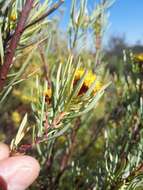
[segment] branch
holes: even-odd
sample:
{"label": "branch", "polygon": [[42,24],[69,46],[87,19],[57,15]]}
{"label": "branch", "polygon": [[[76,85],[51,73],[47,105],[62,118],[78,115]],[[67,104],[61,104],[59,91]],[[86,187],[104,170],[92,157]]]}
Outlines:
{"label": "branch", "polygon": [[[31,23],[24,27],[22,32],[23,32],[28,28],[41,21],[46,17],[50,15],[51,14],[60,7],[63,2],[64,4],[64,0],[58,0],[60,1],[52,5],[52,7],[44,14],[39,18],[36,20],[35,20]],[[13,36],[13,34],[11,34],[6,40],[7,43]]]}
{"label": "branch", "polygon": [[76,125],[73,130],[71,136],[71,143],[69,147],[68,148],[68,152],[63,155],[60,165],[60,170],[54,181],[54,188],[52,189],[57,189],[58,186],[61,178],[62,176],[65,172],[65,171],[71,167],[70,164],[71,158],[73,154],[73,152],[76,146],[76,141],[78,130],[80,129],[80,125],[81,123],[80,118],[77,118],[76,123]]}
{"label": "branch", "polygon": [[35,20],[31,23],[27,25],[24,29],[24,30],[34,25],[42,20],[51,14],[61,6],[64,2],[64,0],[59,0],[57,3],[53,4],[51,8],[44,14],[39,18],[36,20]]}
{"label": "branch", "polygon": [[96,127],[96,129],[94,124],[92,128],[96,131],[94,131],[92,132],[92,136],[89,138],[91,139],[89,143],[84,147],[82,151],[79,155],[79,157],[83,157],[84,155],[88,154],[88,150],[89,151],[92,146],[93,148],[93,144],[94,145],[96,141],[99,136],[99,135],[102,131],[102,130],[104,127],[106,123],[106,121],[105,120],[99,119],[99,121],[97,121]]}
{"label": "branch", "polygon": [[34,0],[26,0],[26,2],[22,10],[19,21],[16,28],[15,32],[11,40],[8,48],[5,55],[4,59],[4,63],[1,68],[0,71],[0,92],[3,88],[4,84],[7,77],[7,75],[10,69],[10,67],[13,63],[13,59],[15,54],[16,49],[20,40],[20,38],[24,30],[23,30],[25,27],[27,19],[34,2]]}

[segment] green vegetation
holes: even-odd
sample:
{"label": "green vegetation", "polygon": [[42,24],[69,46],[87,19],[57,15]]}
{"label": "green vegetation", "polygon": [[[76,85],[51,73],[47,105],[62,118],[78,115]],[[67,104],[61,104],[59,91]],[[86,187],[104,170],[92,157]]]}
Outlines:
{"label": "green vegetation", "polygon": [[51,16],[51,13],[61,10],[64,5],[64,1],[60,0],[55,3],[50,0],[45,0],[43,4],[38,0],[1,0],[0,3],[0,140],[9,144],[11,149],[11,155],[20,154],[27,154],[35,157],[39,160],[41,167],[41,172],[39,178],[29,189],[48,190],[54,190],[58,189],[65,190],[83,190],[87,189],[100,190],[122,190],[143,189],[143,81],[142,77],[143,73],[143,61],[142,46],[129,47],[121,37],[113,37],[110,41],[108,50],[104,50],[102,46],[102,40],[108,24],[108,10],[113,2],[110,0],[104,0],[96,4],[92,11],[88,12],[87,1],[83,0],[78,1],[72,0],[72,3],[69,23],[66,32],[61,31],[59,24],[62,14],[62,10],[57,16]]}

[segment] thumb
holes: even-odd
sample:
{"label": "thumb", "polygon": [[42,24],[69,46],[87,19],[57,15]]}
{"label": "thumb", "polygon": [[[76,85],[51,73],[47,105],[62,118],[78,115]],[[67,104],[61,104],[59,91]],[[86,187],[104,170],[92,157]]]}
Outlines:
{"label": "thumb", "polygon": [[0,161],[0,182],[4,181],[7,186],[7,189],[10,190],[23,190],[27,188],[28,186],[32,184],[34,180],[38,177],[40,169],[39,162],[38,164],[37,160],[32,157],[28,156],[13,156],[15,157],[10,157]]}

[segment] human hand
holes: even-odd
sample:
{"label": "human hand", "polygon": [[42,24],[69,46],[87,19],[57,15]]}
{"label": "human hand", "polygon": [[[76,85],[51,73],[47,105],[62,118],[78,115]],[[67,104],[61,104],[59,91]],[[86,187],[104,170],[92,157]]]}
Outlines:
{"label": "human hand", "polygon": [[2,143],[0,143],[0,189],[5,190],[24,190],[32,184],[34,180],[38,177],[40,169],[39,163],[38,162],[35,158],[28,156],[17,156],[9,157],[9,150],[8,146]]}

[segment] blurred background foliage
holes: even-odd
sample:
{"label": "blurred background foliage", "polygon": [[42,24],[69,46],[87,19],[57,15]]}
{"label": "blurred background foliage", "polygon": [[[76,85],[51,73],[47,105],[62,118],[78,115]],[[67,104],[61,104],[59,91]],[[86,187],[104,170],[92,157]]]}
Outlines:
{"label": "blurred background foliage", "polygon": [[[39,178],[29,189],[48,189],[52,190],[57,189],[66,190],[81,189],[100,189],[104,190],[143,189],[143,78],[143,46],[139,44],[133,46],[129,46],[124,37],[112,36],[108,43],[108,47],[103,48],[102,43],[102,39],[108,23],[108,9],[113,2],[109,0],[101,1],[93,8],[92,12],[87,12],[87,4],[86,0],[77,1],[73,0],[72,3],[70,21],[66,32],[61,31],[59,24],[62,17],[62,7],[58,16],[49,17],[34,25],[24,32],[16,51],[14,63],[9,72],[5,87],[1,94],[0,125],[0,140],[9,144],[11,143],[12,151],[24,152],[37,158],[41,165],[41,172]],[[86,108],[79,110],[79,106],[85,101],[85,105],[93,99],[92,94],[88,100],[78,96],[69,103],[67,110],[66,100],[69,96],[69,92],[71,87],[71,77],[76,69],[81,66],[87,70],[91,70],[98,76],[98,80],[105,84],[112,82],[98,102],[89,109],[87,113],[82,114]],[[15,29],[16,23],[24,1],[17,0],[10,4],[10,8],[3,5],[1,10],[1,36],[3,47],[1,50],[1,57],[6,48],[8,37]],[[30,13],[29,20],[27,25],[47,11],[52,5],[53,1],[46,1],[42,4],[37,0],[35,0],[35,6]],[[12,141],[18,132],[19,128],[23,130],[19,137]],[[82,86],[86,77],[86,73],[84,73],[80,80]],[[47,121],[51,127],[46,133],[45,124]],[[86,47],[91,43],[94,43],[94,50]],[[3,19],[7,19],[7,25],[3,27]],[[47,92],[47,89],[52,90],[52,95]],[[44,93],[48,93],[48,100],[46,99]],[[2,12],[5,7],[7,12]],[[62,88],[68,89],[65,92]],[[2,65],[3,59],[0,60]],[[81,111],[81,115],[77,114]]]}

